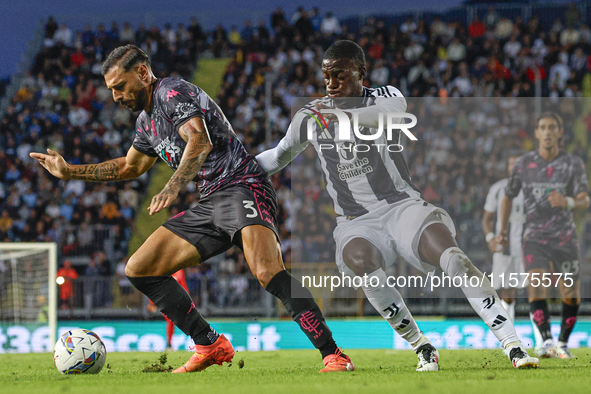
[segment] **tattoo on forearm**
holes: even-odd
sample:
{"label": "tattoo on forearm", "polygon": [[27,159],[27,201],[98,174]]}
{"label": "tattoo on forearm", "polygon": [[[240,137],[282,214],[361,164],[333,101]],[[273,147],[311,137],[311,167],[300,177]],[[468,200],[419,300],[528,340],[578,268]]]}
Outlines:
{"label": "tattoo on forearm", "polygon": [[104,163],[74,166],[71,170],[70,175],[71,179],[100,182],[103,181],[112,181],[121,180],[119,166],[115,161],[104,162]]}
{"label": "tattoo on forearm", "polygon": [[188,122],[181,126],[179,131],[181,135],[187,138],[188,142],[184,152],[179,166],[169,181],[167,186],[174,187],[178,190],[182,189],[197,176],[211,149],[211,144],[206,130],[198,130],[190,124],[192,122]]}

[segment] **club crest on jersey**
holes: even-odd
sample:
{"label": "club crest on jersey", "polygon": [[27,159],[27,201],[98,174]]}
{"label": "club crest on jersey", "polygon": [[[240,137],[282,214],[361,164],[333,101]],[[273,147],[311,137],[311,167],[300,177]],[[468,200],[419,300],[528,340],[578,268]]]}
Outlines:
{"label": "club crest on jersey", "polygon": [[552,167],[546,167],[545,170],[546,176],[549,178],[551,178],[554,171],[554,168]]}
{"label": "club crest on jersey", "polygon": [[175,106],[175,111],[178,117],[178,119],[183,119],[188,117],[194,114],[197,109],[198,109],[196,105],[192,103],[180,103]]}
{"label": "club crest on jersey", "polygon": [[344,160],[349,161],[353,160],[357,158],[356,152],[353,148],[355,144],[353,142],[347,141],[340,144],[340,149],[339,147],[338,151],[340,155]]}

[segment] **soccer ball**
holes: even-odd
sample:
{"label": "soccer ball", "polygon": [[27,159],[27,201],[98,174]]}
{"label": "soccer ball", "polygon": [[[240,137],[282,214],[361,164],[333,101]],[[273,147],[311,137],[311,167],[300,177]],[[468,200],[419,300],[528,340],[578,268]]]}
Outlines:
{"label": "soccer ball", "polygon": [[63,374],[78,374],[82,373],[93,374],[99,373],[103,367],[106,359],[106,350],[104,344],[97,334],[89,330],[81,329],[73,329],[63,334],[56,344],[54,354],[54,363],[59,372]]}

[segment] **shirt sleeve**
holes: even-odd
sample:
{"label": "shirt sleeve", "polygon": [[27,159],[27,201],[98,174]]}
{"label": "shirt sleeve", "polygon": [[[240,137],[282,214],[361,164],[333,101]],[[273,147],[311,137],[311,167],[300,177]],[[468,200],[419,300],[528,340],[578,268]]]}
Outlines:
{"label": "shirt sleeve", "polygon": [[495,213],[497,210],[497,204],[498,188],[499,190],[497,182],[491,186],[491,187],[486,198],[485,204],[484,206],[484,210],[491,213]]}
{"label": "shirt sleeve", "polygon": [[139,124],[139,118],[136,124],[136,134],[134,139],[132,145],[137,151],[151,157],[158,157],[158,155],[153,148],[148,140],[145,136]]}
{"label": "shirt sleeve", "polygon": [[285,167],[309,145],[309,141],[301,139],[299,127],[294,126],[292,121],[284,137],[275,148],[269,149],[262,152],[256,156],[257,161],[266,172],[271,175],[279,171]]}
{"label": "shirt sleeve", "polygon": [[572,197],[576,197],[579,193],[584,192],[589,193],[588,181],[585,169],[585,165],[581,158],[575,156],[575,160],[573,165],[572,188]]}
{"label": "shirt sleeve", "polygon": [[522,187],[522,176],[524,156],[520,156],[516,161],[511,175],[508,183],[505,189],[505,195],[512,199],[516,197],[519,193]]}
{"label": "shirt sleeve", "polygon": [[187,84],[180,79],[178,82],[167,87],[162,86],[159,94],[162,105],[162,109],[165,114],[175,126],[177,128],[193,117],[197,117],[204,118],[204,112],[199,104],[197,99],[198,95],[193,90],[189,84]]}
{"label": "shirt sleeve", "polygon": [[[406,100],[397,89],[389,85],[376,89],[376,91],[379,95],[375,97],[374,104],[367,107],[353,109],[345,111],[353,116],[357,116],[359,126],[365,127],[376,128],[379,126],[379,118],[382,114],[393,113],[402,113],[406,112],[407,106]],[[402,118],[395,118],[392,123],[405,123]]]}

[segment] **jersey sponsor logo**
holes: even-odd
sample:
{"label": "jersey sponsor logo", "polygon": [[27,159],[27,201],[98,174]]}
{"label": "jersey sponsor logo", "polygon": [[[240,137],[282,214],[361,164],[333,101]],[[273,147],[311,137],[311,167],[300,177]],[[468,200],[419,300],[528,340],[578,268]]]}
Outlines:
{"label": "jersey sponsor logo", "polygon": [[168,91],[167,90],[166,96],[167,102],[172,98],[180,94],[179,92],[172,89]]}
{"label": "jersey sponsor logo", "polygon": [[188,117],[192,115],[197,108],[197,106],[192,103],[180,103],[175,106],[175,111],[178,117],[178,119],[183,119]]}
{"label": "jersey sponsor logo", "polygon": [[543,182],[531,182],[531,191],[536,199],[540,199],[548,194],[552,191],[559,193],[566,196],[566,189],[565,185],[561,183]]}
{"label": "jersey sponsor logo", "polygon": [[344,164],[337,164],[337,170],[339,174],[339,178],[342,180],[350,179],[358,176],[365,175],[374,171],[374,169],[369,163],[369,158],[363,158],[352,163]]}
{"label": "jersey sponsor logo", "polygon": [[175,159],[181,152],[181,148],[173,144],[169,137],[165,137],[167,138],[161,142],[156,148],[156,151],[159,152],[160,157],[168,163],[172,163]]}

